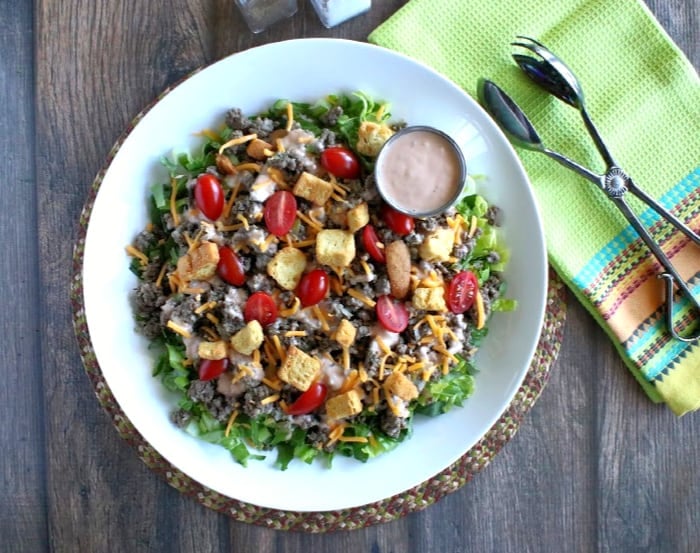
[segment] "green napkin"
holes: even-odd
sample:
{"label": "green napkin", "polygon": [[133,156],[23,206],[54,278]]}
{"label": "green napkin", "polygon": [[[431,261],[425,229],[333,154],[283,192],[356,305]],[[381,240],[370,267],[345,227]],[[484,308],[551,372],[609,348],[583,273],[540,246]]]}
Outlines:
{"label": "green napkin", "polygon": [[[478,78],[487,77],[503,87],[527,113],[547,146],[602,174],[605,168],[576,110],[538,89],[513,62],[511,43],[518,34],[536,38],[565,60],[584,86],[588,108],[614,158],[640,186],[697,231],[700,227],[700,81],[694,69],[643,4],[636,0],[535,0],[527,2],[508,0],[412,0],[369,36],[371,42],[403,52],[445,74],[475,97]],[[653,401],[665,401],[677,415],[700,408],[700,348],[697,342],[685,343],[671,338],[664,321],[663,282],[657,278],[661,268],[624,218],[597,187],[540,154],[519,150],[533,185],[543,216],[550,262],[577,297],[608,333],[636,378]],[[684,277],[689,280],[696,296],[700,298],[700,249],[633,197],[628,200]],[[697,315],[684,298],[676,299],[676,326],[684,336],[697,331]]]}

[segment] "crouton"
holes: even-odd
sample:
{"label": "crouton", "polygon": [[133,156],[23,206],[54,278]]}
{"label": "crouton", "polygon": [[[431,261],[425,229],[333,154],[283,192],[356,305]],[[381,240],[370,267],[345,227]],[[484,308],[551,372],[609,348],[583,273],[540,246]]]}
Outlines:
{"label": "crouton", "polygon": [[198,355],[201,359],[214,360],[224,359],[227,355],[227,348],[226,343],[222,340],[218,341],[212,342],[203,341],[199,343],[198,350]]}
{"label": "crouton", "polygon": [[297,286],[306,267],[307,263],[307,259],[305,255],[301,250],[291,247],[285,247],[279,251],[267,265],[267,273],[283,288],[287,290],[294,290]]}
{"label": "crouton", "polygon": [[293,194],[297,196],[305,199],[319,206],[324,205],[329,199],[333,191],[333,188],[331,183],[313,175],[307,172],[303,172],[297,181],[293,189]]}
{"label": "crouton", "polygon": [[246,153],[251,157],[259,161],[263,161],[268,157],[268,153],[272,153],[272,145],[260,139],[256,138],[249,142],[246,148]]}
{"label": "crouton", "polygon": [[342,346],[347,348],[353,344],[357,333],[357,329],[351,322],[346,319],[342,319],[339,324],[333,336],[336,341]]}
{"label": "crouton", "polygon": [[284,362],[278,371],[278,377],[283,381],[287,383],[301,391],[306,391],[318,377],[320,372],[320,362],[295,346],[290,346],[287,351],[286,358]]}
{"label": "crouton", "polygon": [[357,151],[367,156],[376,157],[384,143],[394,134],[390,127],[386,125],[367,121],[363,121],[360,126],[358,132],[358,139],[356,145]]}
{"label": "crouton", "polygon": [[398,397],[405,401],[410,401],[418,397],[418,389],[412,381],[402,373],[398,372],[392,372],[385,380],[383,385],[390,394]]}
{"label": "crouton", "polygon": [[333,267],[344,267],[349,266],[356,254],[354,235],[347,231],[335,229],[329,230],[322,230],[317,234],[316,241],[316,255],[317,261],[321,264]]}
{"label": "crouton", "polygon": [[447,308],[444,296],[444,288],[440,286],[432,288],[420,287],[413,292],[412,303],[415,308],[421,310],[445,312]]}
{"label": "crouton", "polygon": [[218,246],[212,242],[203,242],[195,248],[178,259],[177,266],[177,272],[180,279],[184,282],[188,282],[192,280],[206,280],[214,275],[219,261],[219,255]]}
{"label": "crouton", "polygon": [[326,412],[329,419],[336,420],[353,416],[362,412],[362,402],[359,394],[357,390],[352,390],[328,399],[325,404]]}
{"label": "crouton", "polygon": [[264,338],[261,324],[256,320],[251,320],[244,327],[231,337],[231,344],[236,351],[244,355],[250,355],[261,346]]}
{"label": "crouton", "polygon": [[367,203],[362,202],[347,212],[347,225],[351,233],[353,233],[362,228],[369,222],[369,212]]}
{"label": "crouton", "polygon": [[439,228],[427,235],[419,248],[419,254],[422,259],[429,262],[441,262],[448,261],[452,253],[454,242],[455,233],[452,229],[446,228]]}

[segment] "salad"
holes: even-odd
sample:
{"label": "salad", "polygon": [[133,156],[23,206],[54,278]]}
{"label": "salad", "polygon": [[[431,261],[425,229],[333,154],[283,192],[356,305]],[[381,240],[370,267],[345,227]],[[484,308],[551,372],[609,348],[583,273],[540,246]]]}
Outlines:
{"label": "salad", "polygon": [[267,111],[248,118],[240,109],[230,109],[220,129],[203,131],[202,149],[162,160],[170,178],[150,187],[150,221],[126,249],[139,282],[131,297],[138,331],[150,340],[155,357],[153,374],[179,398],[172,422],[199,438],[225,447],[241,465],[275,450],[277,465],[284,470],[294,458],[307,462],[342,455],[365,461],[391,449],[410,436],[414,416],[437,416],[462,403],[475,391],[473,357],[486,334],[491,313],[515,309],[515,302],[505,298],[502,274],[508,256],[497,229],[498,210],[475,191],[474,179],[468,178],[465,194],[455,207],[433,217],[417,220],[384,204],[376,190],[372,173],[375,159],[384,142],[405,124],[392,121],[388,105],[359,92],[329,96],[311,104],[278,99]]}

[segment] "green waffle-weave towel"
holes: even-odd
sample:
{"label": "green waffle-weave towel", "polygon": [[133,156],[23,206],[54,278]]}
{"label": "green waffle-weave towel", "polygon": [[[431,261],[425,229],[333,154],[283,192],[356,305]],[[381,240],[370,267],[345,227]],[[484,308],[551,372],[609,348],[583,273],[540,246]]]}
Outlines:
{"label": "green waffle-weave towel", "polygon": [[[487,77],[505,89],[529,116],[547,147],[565,154],[597,172],[604,172],[603,162],[585,130],[579,112],[536,87],[512,61],[510,44],[518,34],[536,38],[562,58],[582,82],[590,113],[617,163],[644,189],[696,231],[700,231],[700,82],[697,73],[640,0],[635,0],[412,0],[372,33],[368,40],[414,57],[446,75],[476,98],[478,78]],[[551,265],[610,336],[624,360],[651,399],[665,402],[678,415],[700,408],[700,343],[675,340],[666,329],[662,281],[657,278],[661,268],[624,218],[600,189],[539,153],[518,150],[533,184],[543,217]],[[700,298],[700,248],[633,197],[629,201],[696,295]],[[676,327],[684,337],[698,332],[698,316],[684,297],[676,298]]]}

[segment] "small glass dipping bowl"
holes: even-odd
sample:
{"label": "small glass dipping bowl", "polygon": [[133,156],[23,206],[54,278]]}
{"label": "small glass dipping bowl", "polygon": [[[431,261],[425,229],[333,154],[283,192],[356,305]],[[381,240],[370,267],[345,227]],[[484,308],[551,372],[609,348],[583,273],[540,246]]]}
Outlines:
{"label": "small glass dipping bowl", "polygon": [[392,135],[383,145],[377,157],[374,172],[377,190],[386,203],[398,211],[419,218],[432,216],[444,211],[457,201],[463,190],[467,174],[464,156],[459,146],[449,135],[433,127],[416,125],[407,127]]}

